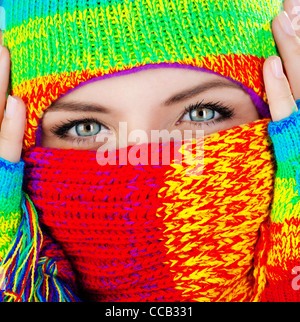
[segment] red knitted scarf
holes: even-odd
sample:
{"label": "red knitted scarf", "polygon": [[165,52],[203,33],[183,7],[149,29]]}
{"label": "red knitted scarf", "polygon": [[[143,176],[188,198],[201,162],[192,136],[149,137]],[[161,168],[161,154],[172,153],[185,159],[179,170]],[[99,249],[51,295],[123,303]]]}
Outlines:
{"label": "red knitted scarf", "polygon": [[259,298],[262,288],[264,257],[264,244],[263,235],[259,238],[262,225],[268,217],[273,187],[273,163],[267,131],[267,119],[221,132],[205,139],[205,162],[203,174],[197,178],[186,175],[187,165],[162,165],[161,159],[159,165],[111,165],[101,166],[96,162],[96,152],[32,148],[24,157],[26,164],[26,189],[36,206],[40,221],[44,228],[60,245],[64,253],[72,265],[81,288],[83,298],[94,301],[247,301]]}

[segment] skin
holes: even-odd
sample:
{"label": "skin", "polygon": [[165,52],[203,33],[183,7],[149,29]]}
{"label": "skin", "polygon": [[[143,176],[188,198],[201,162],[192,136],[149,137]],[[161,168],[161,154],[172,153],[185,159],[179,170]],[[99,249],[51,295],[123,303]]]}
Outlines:
{"label": "skin", "polygon": [[[98,122],[88,125],[84,130],[101,125],[101,131],[118,136],[118,121],[126,121],[128,125],[128,132],[138,129],[143,129],[148,135],[152,129],[160,130],[164,129],[171,131],[175,129],[184,130],[199,129],[204,130],[206,135],[242,124],[249,123],[259,118],[251,99],[241,88],[223,87],[213,88],[187,98],[183,101],[173,103],[165,105],[165,101],[185,90],[214,81],[225,80],[219,76],[187,70],[165,69],[140,72],[125,76],[112,78],[87,85],[56,101],[62,103],[79,102],[91,104],[95,102],[108,109],[108,113],[96,111],[64,111],[49,107],[43,118],[43,138],[42,145],[46,147],[88,149],[95,149],[99,148],[99,143],[86,136],[78,142],[78,135],[74,126],[67,134],[67,139],[58,136],[53,133],[53,129],[61,125],[66,119],[75,120],[85,118],[93,118]],[[300,29],[295,22],[298,16],[293,13],[293,5],[296,0],[284,0],[284,10],[272,21],[272,31],[282,59],[276,56],[269,57],[264,63],[264,80],[272,118],[273,121],[278,121],[292,114],[296,105],[295,100],[300,99]],[[0,56],[0,122],[0,157],[11,162],[20,162],[25,125],[25,103],[18,97],[9,97],[6,103],[6,94],[9,80],[10,64],[10,57],[7,48],[3,47]],[[186,112],[184,108],[200,102],[205,105],[209,102],[218,102],[232,110],[232,116],[221,120],[217,114],[209,120],[199,121],[199,113],[196,121],[190,117],[190,113]],[[211,110],[201,104],[200,111],[211,116]],[[8,113],[9,108],[16,99],[15,113]],[[7,111],[3,118],[5,106]],[[286,72],[283,72],[283,64]],[[195,110],[199,112],[199,106]]]}
{"label": "skin", "polygon": [[[179,130],[181,134],[185,130],[192,130],[195,137],[197,129],[204,130],[205,136],[221,130],[228,129],[240,124],[249,123],[259,118],[257,111],[249,95],[238,85],[220,76],[208,73],[183,69],[171,69],[167,68],[141,71],[134,74],[98,81],[84,86],[72,92],[63,98],[56,101],[45,113],[42,121],[43,135],[42,146],[50,148],[68,148],[98,150],[100,137],[95,141],[95,136],[80,136],[80,134],[96,134],[100,126],[95,124],[96,129],[93,133],[89,127],[84,128],[84,124],[72,127],[63,139],[52,131],[68,120],[81,120],[85,118],[93,118],[103,127],[99,133],[104,132],[108,138],[107,148],[113,149],[114,136],[117,140],[116,148],[120,147],[118,143],[121,138],[121,146],[151,141],[151,130],[167,130],[169,134],[174,130]],[[119,122],[126,122],[128,135],[135,130],[142,130],[146,135],[140,137],[138,141],[129,138],[125,139],[119,129]],[[80,110],[85,105],[96,104],[101,106],[94,111],[87,105],[84,111],[75,111],[73,104],[68,110],[66,105],[73,102],[78,102]],[[208,102],[219,103],[222,109],[226,107],[225,113],[207,107]],[[192,105],[192,115],[184,109]],[[93,126],[91,122],[86,126]],[[208,113],[202,115],[198,113]]]}

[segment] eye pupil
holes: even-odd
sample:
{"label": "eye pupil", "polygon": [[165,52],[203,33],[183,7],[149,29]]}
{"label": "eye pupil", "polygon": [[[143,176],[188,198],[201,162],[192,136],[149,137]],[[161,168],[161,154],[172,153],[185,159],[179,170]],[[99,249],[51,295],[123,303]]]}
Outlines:
{"label": "eye pupil", "polygon": [[215,116],[215,111],[208,108],[196,108],[190,111],[190,117],[192,121],[207,121],[213,119]]}

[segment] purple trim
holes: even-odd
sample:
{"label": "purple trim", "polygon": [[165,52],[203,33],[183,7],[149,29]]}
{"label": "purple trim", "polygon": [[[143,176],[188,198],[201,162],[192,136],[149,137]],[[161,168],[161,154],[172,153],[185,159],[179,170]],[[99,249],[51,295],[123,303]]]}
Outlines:
{"label": "purple trim", "polygon": [[[108,74],[90,79],[69,90],[64,94],[61,95],[58,99],[63,97],[84,86],[97,81],[108,79],[113,77],[117,77],[127,75],[146,70],[164,68],[177,68],[193,70],[211,73],[216,75],[221,76],[241,86],[241,87],[251,98],[256,107],[258,112],[262,118],[269,118],[271,117],[268,104],[263,101],[263,99],[252,90],[241,83],[229,77],[221,75],[217,72],[212,71],[205,68],[187,65],[183,65],[178,63],[162,63],[158,64],[149,64],[142,66],[132,68],[132,69],[120,71],[112,74]],[[36,146],[40,147],[42,134],[41,120],[40,118],[38,128],[36,134]]]}
{"label": "purple trim", "polygon": [[36,133],[36,141],[35,146],[37,147],[41,147],[42,145],[42,119],[43,118],[39,119],[39,123]]}
{"label": "purple trim", "polygon": [[199,71],[211,73],[216,75],[221,76],[229,80],[234,82],[239,85],[249,94],[259,113],[263,117],[270,117],[270,114],[268,104],[265,103],[262,98],[257,95],[253,90],[247,87],[241,83],[229,77],[221,75],[217,72],[212,71],[205,68],[179,64],[180,63],[161,63],[159,64],[148,64],[143,66],[135,67],[129,70],[120,71],[112,74],[107,74],[102,76],[96,77],[81,83],[77,86],[71,89],[61,96],[61,98],[69,94],[75,90],[88,84],[101,80],[127,75],[137,72],[145,70],[153,69],[166,68],[179,68]]}

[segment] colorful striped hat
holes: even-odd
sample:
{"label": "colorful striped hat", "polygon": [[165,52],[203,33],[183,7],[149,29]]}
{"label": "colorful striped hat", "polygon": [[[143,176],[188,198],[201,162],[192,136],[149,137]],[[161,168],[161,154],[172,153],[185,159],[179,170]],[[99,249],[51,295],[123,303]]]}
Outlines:
{"label": "colorful striped hat", "polygon": [[267,100],[263,85],[262,68],[265,58],[277,53],[271,30],[271,21],[281,10],[283,0],[164,0],[21,0],[1,0],[2,12],[5,12],[6,24],[3,37],[4,43],[10,50],[12,62],[12,94],[22,97],[28,107],[27,118],[28,122],[25,137],[25,149],[35,145],[37,127],[44,111],[51,103],[70,90],[85,82],[141,70],[145,68],[168,67],[194,68],[217,73],[239,83],[251,96],[262,116],[268,116]]}

